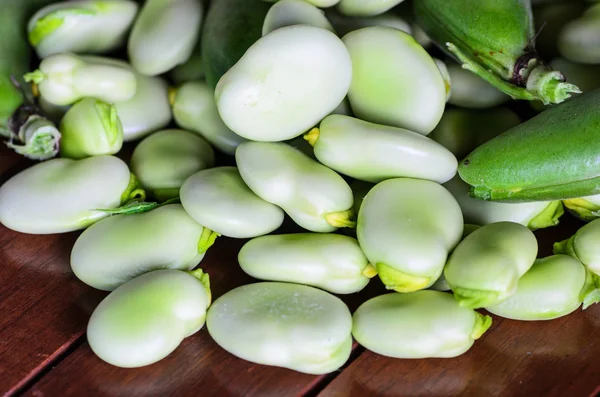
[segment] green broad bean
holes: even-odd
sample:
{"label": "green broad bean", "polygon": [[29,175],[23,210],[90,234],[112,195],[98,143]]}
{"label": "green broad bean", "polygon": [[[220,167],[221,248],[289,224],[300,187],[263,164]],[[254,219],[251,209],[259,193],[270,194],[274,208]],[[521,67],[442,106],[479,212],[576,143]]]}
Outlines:
{"label": "green broad bean", "polygon": [[246,140],[229,129],[222,120],[219,114],[215,100],[214,93],[205,81],[193,81],[184,84],[176,90],[172,106],[172,110],[175,121],[180,127],[198,133],[222,152],[229,155],[234,155],[236,149],[240,144]]}
{"label": "green broad bean", "polygon": [[109,214],[100,210],[118,207],[133,189],[130,183],[130,173],[126,164],[120,159],[110,156],[98,156],[79,160],[59,158],[37,164],[19,173],[11,178],[0,187],[0,223],[9,228],[19,232],[33,234],[46,234],[63,233],[85,228]]}
{"label": "green broad bean", "polygon": [[85,98],[75,104],[67,111],[60,124],[60,130],[62,137],[60,143],[60,153],[62,157],[77,159],[100,155],[111,155],[119,152],[123,143],[123,129],[115,106],[93,98]]}
{"label": "green broad bean", "polygon": [[238,238],[252,238],[273,232],[280,227],[284,219],[284,213],[282,209],[260,198],[249,189],[242,179],[236,167],[218,167],[200,171],[192,175],[185,181],[180,190],[180,196],[181,202],[188,214],[198,222],[223,236]]}
{"label": "green broad bean", "polygon": [[288,26],[299,25],[309,25],[325,29],[335,33],[334,29],[322,10],[311,4],[303,0],[280,0],[270,8],[265,18],[262,33],[263,36],[277,29]]}
{"label": "green broad bean", "polygon": [[522,276],[518,283],[516,292],[503,302],[484,308],[489,312],[498,316],[523,321],[550,320],[570,314],[579,308],[584,301],[584,307],[600,301],[600,285],[594,285],[587,273],[585,267],[578,261],[566,255],[555,255],[545,258],[536,260],[527,273]]}
{"label": "green broad bean", "polygon": [[132,171],[138,178],[144,188],[160,200],[164,200],[179,196],[180,188],[187,178],[201,170],[213,167],[215,162],[215,155],[211,146],[201,137],[194,133],[185,130],[173,129],[168,129],[151,134],[138,144],[131,157],[131,165]]}
{"label": "green broad bean", "polygon": [[459,306],[449,293],[427,290],[401,294],[391,293],[372,298],[360,306],[353,315],[353,337],[365,348],[383,356],[408,359],[425,358],[449,358],[458,356],[469,350],[477,339],[491,326],[492,320],[490,316],[485,316],[471,309]]}
{"label": "green broad bean", "polygon": [[182,85],[187,82],[201,80],[205,78],[205,73],[201,47],[202,40],[198,40],[197,44],[188,60],[172,69],[169,73],[169,76],[172,82],[176,84],[177,86]]}
{"label": "green broad bean", "polygon": [[30,44],[35,48],[37,55],[41,58],[56,54],[68,52],[81,53],[102,53],[115,50],[125,43],[128,32],[136,16],[139,7],[136,2],[127,0],[82,0],[75,2],[65,1],[52,4],[41,9],[29,20],[28,29],[28,36]]}
{"label": "green broad bean", "polygon": [[558,225],[560,217],[565,213],[561,201],[547,201],[516,203],[509,203],[486,201],[473,198],[469,195],[470,187],[460,179],[461,178],[457,176],[443,186],[450,191],[460,206],[466,223],[467,222],[479,225],[485,225],[498,222],[515,222],[534,230]]}
{"label": "green broad bean", "polygon": [[451,96],[451,77],[449,73],[448,68],[444,62],[439,59],[435,58],[433,58],[433,59],[437,66],[441,74],[444,81],[444,84],[446,92],[446,102],[448,102]]}
{"label": "green broad bean", "polygon": [[82,233],[77,240],[72,250],[70,260],[73,273],[87,285],[102,290],[111,291],[139,275],[155,270],[163,269],[190,270],[200,263],[211,242],[209,238],[212,232],[192,219],[180,204],[170,204],[142,213],[127,215],[115,215],[97,222]]}
{"label": "green broad bean", "polygon": [[558,48],[561,55],[565,58],[576,63],[591,64],[600,64],[600,29],[597,24],[600,19],[600,4],[596,4],[589,7],[580,18],[574,20],[566,24],[561,31],[558,37]]}
{"label": "green broad bean", "polygon": [[592,272],[600,276],[600,245],[597,243],[600,238],[600,220],[593,220],[582,227],[569,239],[554,244],[554,254],[567,254],[577,259],[587,267]]}
{"label": "green broad bean", "polygon": [[403,128],[426,135],[432,131],[439,121],[444,110],[446,93],[444,81],[438,68],[429,54],[408,34],[396,29],[385,27],[369,27],[352,32],[343,37],[343,41],[346,45],[352,59],[352,82],[348,95],[353,111],[357,117],[366,121]]}
{"label": "green broad bean", "polygon": [[348,359],[351,351],[352,339],[351,335],[352,323],[351,314],[346,305],[338,298],[326,292],[312,287],[287,283],[271,282],[251,284],[236,288],[217,299],[209,309],[207,317],[207,327],[210,334],[217,344],[230,353],[245,360],[260,364],[287,368],[304,373],[317,375],[337,371]]}
{"label": "green broad bean", "polygon": [[448,191],[435,182],[424,180],[405,178],[385,180],[372,188],[366,196],[360,208],[357,225],[357,237],[363,251],[371,263],[376,267],[379,277],[386,287],[401,292],[410,292],[426,288],[434,284],[442,272],[449,253],[460,240],[463,229],[463,220],[459,205]]}
{"label": "green broad bean", "polygon": [[108,295],[93,312],[87,327],[87,340],[93,352],[102,360],[112,365],[125,368],[135,368],[155,363],[166,357],[176,349],[183,339],[197,332],[204,326],[207,310],[211,300],[208,275],[199,270],[188,272],[173,270],[157,270],[140,276],[119,287]]}
{"label": "green broad bean", "polygon": [[374,267],[369,264],[360,247],[357,240],[351,237],[335,234],[305,233],[263,236],[252,239],[243,246],[238,255],[238,261],[243,271],[251,276],[261,280],[289,282],[308,285],[320,288],[336,294],[348,294],[361,291],[368,283],[370,278],[376,275]]}
{"label": "green broad bean", "polygon": [[315,232],[331,232],[340,227],[351,227],[355,224],[350,218],[352,217],[353,197],[351,189],[342,177],[328,168],[311,159],[303,153],[284,143],[264,142],[247,142],[239,145],[235,156],[241,177],[251,190],[262,199],[280,207],[302,228]]}
{"label": "green broad bean", "polygon": [[536,258],[538,247],[536,239],[532,232],[524,226],[513,222],[497,222],[481,227],[462,240],[450,256],[444,270],[445,277],[460,305],[464,307],[473,308],[487,307],[500,303],[515,293],[519,279],[526,273],[533,264]]}
{"label": "green broad bean", "polygon": [[460,65],[455,62],[449,62],[447,65],[448,72],[452,83],[451,90],[451,94],[448,103],[460,107],[478,109],[492,108],[509,101],[510,97],[493,86],[471,71],[464,69]]}
{"label": "green broad bean", "polygon": [[128,43],[128,54],[132,65],[139,73],[150,76],[155,76],[169,71],[176,66],[185,62],[189,59],[199,39],[203,14],[203,6],[199,0],[147,0],[143,6],[133,26]]}
{"label": "green broad bean", "polygon": [[325,118],[318,128],[311,130],[305,137],[314,147],[315,155],[319,161],[333,170],[360,180],[376,183],[390,178],[407,177],[432,180],[442,184],[455,176],[458,165],[456,157],[440,144],[420,134],[408,130],[371,123],[347,116],[332,115]]}
{"label": "green broad bean", "polygon": [[59,106],[47,101],[46,99],[40,96],[38,99],[38,105],[41,109],[46,117],[53,122],[58,125],[66,113],[73,105],[69,105]]}
{"label": "green broad bean", "polygon": [[219,113],[226,125],[237,134],[245,138],[258,141],[281,141],[293,138],[307,131],[335,109],[342,101],[348,92],[352,76],[352,62],[343,42],[332,33],[324,29],[303,25],[295,25],[278,29],[263,37],[253,44],[237,63],[222,76],[216,87],[215,96]]}
{"label": "green broad bean", "polygon": [[342,0],[338,3],[337,8],[342,14],[350,16],[375,16],[384,13],[404,1],[405,0]]}
{"label": "green broad bean", "polygon": [[110,64],[103,62],[93,62],[86,58],[80,57],[70,53],[52,55],[46,58],[39,64],[39,69],[31,73],[26,74],[24,78],[28,82],[33,82],[38,85],[40,94],[44,99],[53,104],[61,106],[72,104],[85,97],[91,97],[111,103],[129,100],[134,96],[137,88],[135,74],[131,70],[116,63]]}
{"label": "green broad bean", "polygon": [[587,222],[592,221],[600,217],[600,195],[592,195],[594,196],[589,196],[578,198],[563,200],[563,205],[569,212],[577,217],[582,220]]}

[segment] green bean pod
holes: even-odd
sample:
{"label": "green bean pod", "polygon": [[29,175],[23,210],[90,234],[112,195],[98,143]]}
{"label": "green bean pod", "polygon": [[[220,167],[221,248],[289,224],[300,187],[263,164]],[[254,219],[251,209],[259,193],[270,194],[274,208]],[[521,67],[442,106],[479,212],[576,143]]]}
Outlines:
{"label": "green bean pod", "polygon": [[459,107],[479,109],[490,108],[500,105],[510,100],[510,97],[490,84],[486,81],[468,70],[463,69],[460,65],[453,61],[448,63],[448,72],[452,82],[450,98],[448,103]]}
{"label": "green bean pod", "polygon": [[169,204],[144,213],[111,216],[96,223],[84,231],[76,241],[71,252],[70,262],[74,274],[87,285],[102,290],[111,291],[139,275],[155,270],[164,269],[190,270],[200,263],[211,242],[209,238],[212,232],[192,219],[180,204]]}
{"label": "green bean pod", "polygon": [[263,36],[277,29],[288,26],[299,25],[299,24],[319,27],[335,33],[334,29],[322,10],[311,4],[302,0],[280,0],[270,8],[265,18],[262,30]]}
{"label": "green bean pod", "polygon": [[449,253],[460,240],[463,229],[463,220],[460,208],[450,193],[437,183],[424,180],[405,178],[385,180],[372,188],[363,200],[358,217],[357,228],[357,235],[359,243],[370,263],[376,267],[379,277],[386,287],[401,292],[411,292],[429,287],[440,277]]}
{"label": "green bean pod", "polygon": [[63,233],[83,229],[109,215],[104,209],[112,209],[129,200],[131,194],[137,194],[136,186],[127,166],[122,160],[111,156],[98,156],[79,160],[59,158],[34,165],[12,177],[0,187],[0,223],[9,228],[23,233],[36,234],[46,234]]}
{"label": "green bean pod", "polygon": [[352,76],[352,63],[344,43],[332,33],[324,29],[305,25],[295,25],[278,29],[263,37],[253,44],[239,61],[220,79],[215,91],[215,96],[219,113],[227,126],[237,134],[247,139],[259,141],[281,141],[293,138],[307,131],[329,114],[340,104],[348,92]]}
{"label": "green bean pod", "polygon": [[591,64],[600,64],[600,50],[598,49],[600,45],[600,29],[597,24],[600,19],[600,4],[596,4],[589,7],[580,18],[574,20],[566,24],[561,31],[558,38],[558,47],[561,55],[566,58],[576,63]]}
{"label": "green bean pod", "polygon": [[533,264],[536,258],[538,247],[536,239],[532,232],[524,226],[513,222],[497,222],[481,227],[466,237],[456,248],[450,256],[444,270],[445,277],[460,305],[464,307],[473,308],[487,307],[500,303],[515,293],[519,279],[526,273]]}
{"label": "green bean pod", "polygon": [[352,334],[359,344],[376,353],[388,357],[409,359],[422,358],[449,358],[458,356],[469,350],[477,339],[481,337],[492,324],[492,319],[473,310],[459,306],[450,294],[437,291],[418,291],[406,294],[386,294],[371,299],[361,305],[354,314]]}
{"label": "green bean pod", "polygon": [[140,276],[119,287],[107,296],[94,311],[87,326],[87,339],[91,349],[102,360],[112,365],[125,368],[134,368],[152,364],[164,358],[174,351],[185,338],[198,332],[204,325],[211,298],[208,275],[199,270],[188,272],[173,270],[158,270]]}
{"label": "green bean pod", "polygon": [[408,34],[396,29],[385,27],[370,27],[351,32],[342,38],[352,58],[352,82],[348,94],[353,110],[357,117],[366,121],[403,128],[426,135],[430,133],[440,120],[445,106],[446,91],[444,81],[437,66],[429,54]]}
{"label": "green bean pod", "polygon": [[246,140],[229,129],[225,124],[221,118],[218,111],[213,92],[210,88],[207,83],[199,81],[186,82],[175,91],[174,100],[172,104],[172,110],[175,121],[180,127],[198,133],[222,152],[229,155],[234,155],[236,149],[240,144]]}
{"label": "green bean pod", "polygon": [[61,121],[60,128],[62,136],[60,147],[60,153],[62,157],[77,159],[100,155],[111,155],[119,152],[123,143],[123,129],[115,106],[93,98],[85,98],[78,102],[69,109]]}
{"label": "green bean pod", "polygon": [[[584,308],[600,300],[600,284],[595,284],[593,279],[588,275],[584,266],[578,261],[566,255],[555,255],[545,258],[536,260],[528,272],[519,280],[516,292],[503,302],[485,308],[491,313],[503,317],[523,321],[552,320],[569,314],[577,310],[584,303]],[[600,281],[600,277],[596,277],[596,282]]]}
{"label": "green bean pod", "polygon": [[211,337],[224,349],[237,357],[259,364],[288,368],[299,372],[318,375],[336,371],[348,360],[352,347],[352,317],[346,305],[338,298],[324,291],[306,286],[287,283],[265,282],[252,284],[236,288],[217,299],[209,309],[207,317],[207,327]]}
{"label": "green bean pod", "polygon": [[530,1],[519,0],[499,0],[491,1],[469,0],[457,0],[450,2],[443,0],[421,0],[414,3],[414,10],[417,21],[437,44],[461,63],[462,67],[476,74],[514,99],[540,100],[545,104],[562,102],[574,93],[580,93],[579,87],[566,83],[564,75],[547,66],[535,51],[535,35]]}
{"label": "green bean pod", "polygon": [[458,164],[454,155],[441,145],[425,136],[408,130],[370,123],[355,118],[338,115],[327,116],[321,123],[320,127],[312,130],[305,137],[314,147],[316,157],[323,164],[336,171],[360,180],[376,183],[386,179],[401,177],[407,177],[432,180],[442,184],[455,176]]}
{"label": "green bean pod", "polygon": [[65,1],[52,4],[41,9],[30,19],[27,27],[29,42],[35,49],[39,57],[43,58],[55,54],[68,52],[81,53],[103,53],[117,49],[126,42],[126,37],[135,18],[139,7],[136,2],[127,0],[81,0],[76,2]]}
{"label": "green bean pod", "polygon": [[181,202],[188,214],[198,222],[223,236],[238,238],[252,238],[273,232],[280,227],[284,219],[284,213],[282,209],[260,198],[247,187],[236,167],[218,167],[200,171],[192,175],[185,181],[180,190],[180,196]]}
{"label": "green bean pod", "polygon": [[355,225],[352,219],[353,196],[351,189],[341,176],[285,143],[247,142],[239,145],[235,156],[241,177],[251,190],[262,199],[280,207],[301,227],[314,232],[331,232],[340,227],[350,227]]}
{"label": "green bean pod", "polygon": [[147,0],[142,8],[129,36],[128,49],[129,58],[134,68],[143,75],[155,76],[166,72],[183,63],[189,59],[199,38],[203,14],[203,8],[200,0]]}
{"label": "green bean pod", "polygon": [[132,154],[131,161],[132,172],[136,175],[144,188],[154,196],[161,201],[179,196],[179,190],[187,178],[201,170],[213,167],[215,162],[215,157],[213,149],[201,136],[185,130],[169,129],[154,133],[140,142]]}
{"label": "green bean pod", "polygon": [[370,278],[376,275],[375,268],[369,264],[356,239],[346,236],[335,234],[299,233],[295,234],[273,235],[258,237],[251,240],[243,246],[238,255],[238,261],[243,271],[255,278],[262,280],[289,282],[308,285],[320,288],[336,294],[348,294],[361,291],[368,283]]}
{"label": "green bean pod", "polygon": [[566,240],[554,244],[554,254],[565,254],[570,255],[582,263],[592,272],[600,276],[600,246],[597,244],[600,237],[600,220],[594,220],[580,228],[573,236]]}
{"label": "green bean pod", "polygon": [[40,94],[48,101],[56,105],[70,105],[85,97],[93,97],[111,103],[129,100],[134,96],[137,88],[135,74],[131,70],[116,63],[111,64],[90,61],[91,58],[84,58],[71,54],[66,53],[53,55],[44,59],[39,65],[39,69],[31,73],[26,74],[24,78],[28,82],[33,82],[38,85]]}

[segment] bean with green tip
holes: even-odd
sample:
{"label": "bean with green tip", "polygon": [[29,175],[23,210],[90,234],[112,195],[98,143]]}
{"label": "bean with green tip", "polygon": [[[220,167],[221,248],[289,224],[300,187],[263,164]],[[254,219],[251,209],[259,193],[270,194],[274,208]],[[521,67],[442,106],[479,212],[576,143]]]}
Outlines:
{"label": "bean with green tip", "polygon": [[592,272],[600,276],[600,246],[598,242],[600,238],[600,220],[594,220],[583,226],[572,236],[568,239],[554,244],[554,254],[567,254],[577,259],[587,267]]}
{"label": "bean with green tip", "polygon": [[594,220],[600,217],[600,195],[595,195],[591,196],[585,196],[585,197],[563,200],[563,204],[566,209],[572,214],[584,221],[589,222]]}

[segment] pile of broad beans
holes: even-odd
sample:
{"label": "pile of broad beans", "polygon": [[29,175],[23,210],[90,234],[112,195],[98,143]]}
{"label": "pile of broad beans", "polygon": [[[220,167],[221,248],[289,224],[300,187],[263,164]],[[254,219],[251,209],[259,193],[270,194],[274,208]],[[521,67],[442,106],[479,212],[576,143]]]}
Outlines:
{"label": "pile of broad beans", "polygon": [[[87,329],[88,343],[100,359],[122,368],[154,364],[174,351],[183,340],[207,326],[208,334],[225,350],[248,361],[319,375],[337,370],[348,361],[354,340],[374,353],[397,358],[455,357],[468,351],[493,323],[490,314],[523,321],[556,319],[600,301],[600,168],[596,143],[600,131],[600,15],[600,5],[575,1],[469,0],[211,0],[147,0],[142,4],[129,0],[7,0],[0,4],[0,126],[11,149],[40,162],[10,178],[0,188],[0,223],[21,233],[50,234],[83,230],[71,250],[72,273],[88,286],[110,292],[92,314]],[[236,288],[212,301],[209,276],[199,267],[209,247],[225,238],[248,239],[237,255],[240,268],[259,282]],[[565,210],[587,222],[572,238],[555,244],[555,255],[540,259],[534,230],[557,225]],[[353,314],[337,295],[358,293],[371,282],[382,283],[389,292],[366,301]],[[128,164],[117,156],[125,143],[136,142]],[[293,234],[278,233],[286,218],[298,226]]]}

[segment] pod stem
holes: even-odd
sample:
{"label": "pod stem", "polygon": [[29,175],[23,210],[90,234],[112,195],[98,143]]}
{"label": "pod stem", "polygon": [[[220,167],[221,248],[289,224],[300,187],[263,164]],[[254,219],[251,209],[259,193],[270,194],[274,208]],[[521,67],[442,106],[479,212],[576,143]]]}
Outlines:
{"label": "pod stem", "polygon": [[583,303],[583,310],[587,309],[590,305],[600,302],[600,275],[597,275],[587,268],[586,269],[586,282],[584,287],[581,293],[581,299]]}
{"label": "pod stem", "polygon": [[19,154],[30,159],[37,160],[46,160],[54,157],[58,154],[61,135],[59,131],[53,123],[45,118],[36,114],[30,114],[19,128],[17,134],[11,133],[8,141],[6,145]]}
{"label": "pod stem", "polygon": [[554,71],[549,67],[545,65],[540,65],[533,69],[530,74],[526,84],[527,91],[535,92],[540,100],[546,105],[552,103],[557,104],[562,102],[571,97],[571,94],[580,94],[582,91],[575,85],[567,83],[563,74],[558,71]]}
{"label": "pod stem", "polygon": [[198,253],[204,254],[214,243],[216,239],[220,234],[215,232],[211,230],[204,226],[198,245]]}
{"label": "pod stem", "polygon": [[30,83],[32,82],[36,84],[40,84],[45,78],[46,76],[40,69],[33,71],[34,72],[26,73],[23,77],[24,81]]}
{"label": "pod stem", "polygon": [[320,131],[319,128],[314,127],[316,128],[311,129],[308,133],[303,136],[304,140],[305,140],[313,147],[315,146],[320,135]]}
{"label": "pod stem", "polygon": [[371,278],[375,277],[378,273],[377,272],[377,268],[371,264],[369,263],[368,263],[362,272],[362,275],[370,279]]}
{"label": "pod stem", "polygon": [[431,279],[428,277],[410,275],[383,263],[376,263],[376,269],[379,277],[388,290],[392,290],[404,293],[411,292],[423,289],[430,283]]}
{"label": "pod stem", "polygon": [[185,271],[189,274],[196,278],[204,286],[208,301],[208,305],[209,307],[212,302],[212,294],[210,286],[210,279],[209,274],[204,272],[201,268],[189,271]]}
{"label": "pod stem", "polygon": [[475,311],[475,324],[472,332],[471,337],[475,340],[479,339],[491,326],[493,321],[490,315],[483,315],[480,313]]}
{"label": "pod stem", "polygon": [[541,212],[536,216],[529,222],[528,226],[531,230],[535,230],[549,227],[556,226],[559,222],[560,217],[564,214],[564,210],[563,205],[561,201],[553,201]]}
{"label": "pod stem", "polygon": [[355,228],[356,226],[356,222],[352,220],[354,217],[354,212],[351,208],[350,210],[336,212],[326,213],[325,218],[326,222],[330,225],[337,228],[344,228],[342,227]]}

